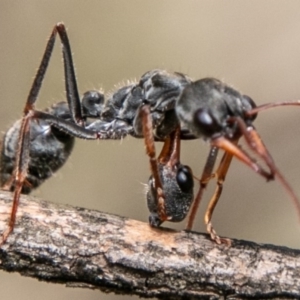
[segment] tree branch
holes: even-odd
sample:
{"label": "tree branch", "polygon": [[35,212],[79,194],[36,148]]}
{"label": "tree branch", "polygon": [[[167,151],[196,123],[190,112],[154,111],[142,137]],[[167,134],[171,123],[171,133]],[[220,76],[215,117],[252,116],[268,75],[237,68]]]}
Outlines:
{"label": "tree branch", "polygon": [[[144,297],[157,297],[163,299],[222,299],[269,298],[275,299],[279,298],[294,299],[300,297],[300,251],[269,245],[260,245],[250,242],[234,240],[231,247],[216,245],[204,234],[181,232],[162,228],[156,229],[150,228],[148,224],[133,220],[86,209],[54,204],[29,197],[22,197],[19,208],[17,224],[14,231],[0,250],[0,269],[32,277],[49,282],[61,283],[74,287],[86,287],[114,293],[135,294]],[[11,193],[0,192],[0,231],[5,229],[11,206]]]}

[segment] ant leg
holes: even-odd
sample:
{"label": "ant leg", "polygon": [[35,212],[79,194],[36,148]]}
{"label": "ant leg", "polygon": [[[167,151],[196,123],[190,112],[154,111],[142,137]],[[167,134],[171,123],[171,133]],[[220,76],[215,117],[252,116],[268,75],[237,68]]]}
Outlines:
{"label": "ant leg", "polygon": [[154,227],[160,226],[164,221],[179,222],[185,218],[189,211],[194,198],[193,190],[194,184],[192,171],[188,166],[180,164],[180,141],[181,131],[179,125],[171,134],[165,138],[163,147],[157,159],[155,157],[155,148],[153,136],[153,129],[149,106],[139,108],[139,118],[141,118],[147,153],[150,159],[151,175],[148,182],[146,195],[148,208],[150,212],[149,221],[150,225]]}
{"label": "ant leg", "polygon": [[33,109],[43,81],[53,50],[54,44],[55,44],[56,28],[54,28],[48,40],[42,59],[36,75],[32,84],[26,103],[24,109],[24,115],[26,115],[29,111]]}
{"label": "ant leg", "polygon": [[[33,113],[33,117],[40,117],[41,119],[48,120],[50,124],[59,129],[72,136],[84,139],[119,139],[125,136],[128,132],[127,123],[120,121],[112,123],[108,122],[96,122],[88,128],[82,129],[85,125],[85,120],[87,116],[82,114],[84,109],[80,100],[77,85],[71,49],[66,29],[63,23],[57,23],[54,27],[51,37],[54,40],[58,32],[62,46],[62,50],[64,69],[66,96],[72,120],[74,121],[74,124],[42,112]],[[41,78],[39,86],[40,87],[42,80]],[[45,59],[43,57],[41,65]]]}
{"label": "ant leg", "polygon": [[226,152],[223,157],[216,173],[217,181],[217,187],[214,194],[209,203],[208,207],[206,211],[204,220],[207,226],[207,230],[210,234],[212,239],[216,241],[219,244],[224,243],[230,245],[230,240],[220,238],[216,233],[212,226],[211,221],[212,215],[215,207],[221,194],[224,180],[231,162],[233,156],[234,156],[244,163],[257,173],[259,174],[268,180],[274,179],[274,174],[267,172],[256,163],[247,153],[237,146],[238,139],[231,141],[222,136],[215,138],[211,140],[211,145],[222,149]]}
{"label": "ant leg", "polygon": [[211,140],[211,146],[214,146],[222,149],[227,152],[228,152],[240,160],[257,173],[262,176],[268,181],[274,179],[274,175],[272,172],[270,173],[264,170],[261,166],[257,164],[255,160],[251,158],[248,154],[239,147],[237,146],[235,142],[228,139],[222,136],[220,136]]}
{"label": "ant leg", "polygon": [[293,201],[295,207],[297,212],[300,219],[300,204],[298,198],[294,192],[292,188],[276,166],[273,159],[256,130],[251,126],[247,127],[245,123],[241,118],[237,117],[232,117],[229,121],[234,121],[238,123],[240,129],[245,138],[246,142],[253,151],[255,153],[264,161],[269,168],[273,176],[277,176],[280,182],[285,189],[288,193]]}
{"label": "ant leg", "polygon": [[58,32],[62,45],[63,58],[65,78],[66,95],[69,107],[73,121],[77,124],[82,126],[84,125],[84,121],[80,99],[78,91],[77,83],[75,73],[74,66],[71,49],[66,29],[63,23],[58,23],[53,29]]}
{"label": "ant leg", "polygon": [[29,154],[30,132],[30,116],[27,116],[22,119],[22,121],[18,143],[18,147],[16,159],[16,165],[13,176],[14,176],[14,181],[15,187],[13,197],[13,204],[8,223],[8,227],[2,234],[2,238],[0,241],[0,246],[5,243],[9,235],[13,230],[16,221],[16,217],[17,209],[19,204],[19,200],[23,185],[26,180],[27,173],[29,161]]}
{"label": "ant leg", "polygon": [[[168,136],[165,140],[161,151],[157,159],[157,162],[164,165],[168,163],[170,161],[170,157],[172,154],[172,148],[174,148],[172,141],[170,136]],[[173,160],[179,161],[179,153],[176,153],[175,154],[177,154],[175,158],[174,155],[174,153],[173,154],[174,159],[173,157],[172,161]]]}
{"label": "ant leg", "polygon": [[81,104],[79,98],[74,67],[72,59],[71,51],[67,34],[64,24],[60,23],[55,25],[49,38],[39,67],[28,96],[24,110],[25,116],[29,111],[33,109],[43,81],[54,47],[56,35],[58,33],[60,37],[62,45],[63,53],[63,58],[65,74],[65,81],[66,85],[67,97],[68,102],[72,118],[76,124],[81,124],[83,120]]}
{"label": "ant leg", "polygon": [[170,167],[174,166],[180,162],[180,146],[181,134],[180,127],[177,127],[175,131],[174,131],[168,136],[164,142],[163,147],[157,159],[158,163],[163,165],[167,165]]}
{"label": "ant leg", "polygon": [[2,235],[2,239],[0,242],[0,246],[4,243],[13,229],[15,224],[17,209],[22,188],[26,180],[27,171],[29,160],[30,122],[32,117],[33,117],[34,107],[36,101],[52,54],[57,32],[59,33],[63,47],[63,52],[67,97],[69,104],[72,117],[77,124],[83,124],[82,112],[78,94],[75,75],[68,38],[63,24],[59,23],[53,29],[49,38],[39,67],[33,82],[23,110],[24,115],[22,121],[19,133],[15,168],[11,179],[4,183],[4,188],[15,184],[15,187],[13,199],[13,205],[10,217],[8,223],[8,228]]}
{"label": "ant leg", "polygon": [[186,230],[192,230],[193,225],[196,214],[198,210],[199,205],[202,198],[203,193],[206,188],[209,181],[214,177],[213,170],[216,160],[218,152],[218,148],[216,147],[211,147],[210,150],[209,154],[207,158],[206,162],[200,181],[200,187],[198,191],[197,195],[195,199],[189,216],[188,221],[186,228]]}
{"label": "ant leg", "polygon": [[101,132],[94,131],[80,126],[58,117],[52,115],[45,112],[35,110],[31,112],[33,118],[44,120],[48,122],[55,127],[64,132],[70,135],[78,138],[90,140],[103,139],[110,138],[106,136],[105,131]]}
{"label": "ant leg", "polygon": [[[25,117],[30,111],[34,110],[34,105],[37,99],[46,71],[47,70],[54,46],[57,32],[59,33],[63,47],[63,52],[65,72],[65,78],[68,102],[73,120],[82,123],[82,116],[80,102],[77,87],[76,80],[72,58],[70,47],[67,34],[64,26],[62,23],[58,23],[53,29],[46,45],[46,47],[39,67],[33,82],[28,96],[26,102],[23,112]],[[4,188],[9,190],[14,182],[14,174],[3,186]],[[21,136],[21,129],[20,134]]]}
{"label": "ant leg", "polygon": [[[166,215],[165,202],[165,197],[161,180],[159,174],[158,161],[157,163],[153,132],[153,128],[151,116],[150,112],[150,108],[148,105],[144,105],[139,109],[139,114],[142,119],[142,125],[143,135],[145,140],[146,152],[149,157],[150,161],[150,165],[151,173],[154,179],[154,186],[156,194],[156,199],[157,203],[155,204],[157,208],[157,212],[160,224],[152,224],[150,219],[150,225],[154,226],[158,226],[164,221],[168,220],[168,216]],[[170,142],[170,138],[168,137],[165,143],[166,147],[163,148],[163,152],[167,152],[167,146]]]}
{"label": "ant leg", "polygon": [[19,201],[20,194],[24,183],[26,178],[27,171],[29,159],[29,152],[30,130],[30,113],[33,109],[47,69],[53,49],[55,41],[56,28],[54,28],[49,38],[39,67],[30,90],[24,109],[24,116],[22,120],[21,128],[19,133],[17,150],[16,161],[15,169],[12,176],[13,180],[9,180],[5,185],[6,186],[9,184],[15,184],[15,188],[13,198],[13,205],[8,223],[8,228],[2,235],[2,239],[0,242],[0,246],[4,243],[13,229],[15,224],[17,209]]}
{"label": "ant leg", "polygon": [[[231,153],[225,152],[220,163],[215,175],[217,178],[217,186],[215,190],[214,194],[210,200],[204,216],[204,221],[207,228],[207,231],[210,235],[212,240],[216,241],[217,244],[221,244],[223,243],[229,245],[231,245],[231,241],[230,239],[222,238],[219,237],[213,227],[211,221],[213,212],[216,206],[222,192],[223,188],[223,184],[230,165],[232,160],[233,156]],[[238,141],[235,141],[234,144],[237,144]]]}
{"label": "ant leg", "polygon": [[[159,173],[163,188],[165,198],[164,199],[165,215],[167,216],[167,220],[173,222],[180,222],[185,218],[189,211],[194,199],[194,195],[193,191],[194,185],[194,180],[191,168],[180,163],[180,151],[181,133],[180,126],[177,127],[166,140],[162,150],[157,160]],[[155,187],[153,183],[153,178],[150,177],[148,185],[149,189],[147,193],[147,201],[148,207],[151,213],[150,218],[156,220],[155,207],[152,203],[155,203]]]}
{"label": "ant leg", "polygon": [[76,124],[83,125],[84,119],[82,115],[82,109],[78,92],[77,84],[72,57],[71,50],[68,37],[65,27],[63,23],[58,23],[53,29],[48,41],[39,67],[27,99],[24,111],[25,116],[30,110],[34,109],[34,103],[35,103],[40,89],[52,54],[56,36],[58,32],[62,45],[63,58],[65,78],[66,95],[72,119]]}

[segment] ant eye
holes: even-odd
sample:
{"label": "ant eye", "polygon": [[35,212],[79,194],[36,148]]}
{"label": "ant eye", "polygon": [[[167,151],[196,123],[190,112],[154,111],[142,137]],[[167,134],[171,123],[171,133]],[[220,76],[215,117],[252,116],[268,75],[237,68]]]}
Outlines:
{"label": "ant eye", "polygon": [[220,125],[208,109],[204,108],[200,108],[195,112],[194,117],[194,121],[199,130],[205,135],[209,136],[217,132],[223,128]]}
{"label": "ant eye", "polygon": [[183,192],[190,192],[193,188],[194,185],[192,172],[190,167],[188,166],[180,166],[178,169],[176,177],[177,182],[180,188]]}

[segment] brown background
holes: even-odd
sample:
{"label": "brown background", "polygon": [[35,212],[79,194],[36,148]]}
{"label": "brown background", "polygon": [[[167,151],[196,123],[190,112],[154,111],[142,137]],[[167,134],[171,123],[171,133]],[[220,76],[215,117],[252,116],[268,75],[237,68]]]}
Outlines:
{"label": "brown background", "polygon": [[[212,76],[222,79],[250,96],[259,104],[267,102],[300,98],[300,1],[171,1],[151,0],[143,1],[98,1],[6,1],[0,0],[0,128],[4,132],[20,115],[48,36],[54,24],[63,20],[67,26],[75,61],[80,92],[95,88],[113,89],[114,85],[129,79],[137,78],[146,71],[155,68],[163,68],[186,73],[195,79]],[[148,216],[143,193],[143,186],[149,175],[148,160],[144,153],[143,141],[127,138],[123,141],[78,141],[72,156],[64,168],[38,190],[35,195],[53,201],[106,211],[146,221]],[[223,195],[214,215],[214,224],[220,235],[300,248],[299,222],[293,206],[287,194],[276,181],[268,183],[239,162],[234,161],[228,175]],[[300,124],[300,107],[276,109],[262,113],[255,123],[278,166],[300,197],[300,161],[298,155],[300,148],[299,130]],[[98,291],[68,289],[59,285],[49,285],[14,274],[0,273],[0,295],[1,299],[89,299],[111,299],[116,296],[102,294]],[[58,100],[65,99],[60,48],[58,43],[40,96],[38,107],[43,108]],[[193,168],[195,175],[200,175],[208,149],[207,144],[199,140],[192,142],[184,142],[181,161]],[[195,228],[204,232],[203,221],[204,209],[214,186],[213,181],[206,194]],[[176,227],[184,228],[184,222]]]}

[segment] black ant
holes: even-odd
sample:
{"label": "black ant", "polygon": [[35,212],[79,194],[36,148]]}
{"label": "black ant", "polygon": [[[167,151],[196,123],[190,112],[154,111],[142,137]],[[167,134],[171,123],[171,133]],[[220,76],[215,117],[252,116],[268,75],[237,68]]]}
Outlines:
{"label": "black ant", "polygon": [[[0,244],[5,242],[15,223],[20,194],[27,193],[38,186],[64,164],[72,150],[75,137],[86,139],[120,139],[128,135],[145,139],[147,153],[150,159],[151,175],[148,185],[147,200],[151,214],[149,218],[150,225],[157,227],[164,221],[180,221],[185,218],[193,201],[193,176],[190,168],[180,164],[180,139],[193,139],[200,136],[210,140],[211,148],[200,183],[200,188],[192,209],[187,228],[191,229],[197,208],[206,185],[213,176],[212,172],[219,147],[226,151],[215,175],[218,180],[218,186],[205,215],[205,222],[213,240],[219,243],[228,241],[218,237],[211,225],[211,216],[221,193],[223,183],[233,155],[237,157],[268,180],[278,177],[299,207],[296,197],[288,184],[276,168],[271,157],[262,143],[252,124],[258,111],[274,106],[296,104],[291,102],[266,105],[256,108],[252,100],[214,79],[205,79],[193,82],[186,76],[180,73],[171,74],[161,70],[153,70],[145,73],[138,83],[129,84],[112,93],[105,103],[103,94],[92,90],[86,93],[80,102],[68,38],[64,25],[60,22],[54,28],[48,41],[42,60],[25,105],[23,118],[15,123],[7,132],[2,143],[1,164],[1,186],[14,192],[13,203],[8,229],[4,232]],[[64,65],[67,103],[61,102],[44,111],[36,111],[34,107],[53,49],[57,32],[61,40]],[[245,152],[236,145],[243,134],[253,151],[263,158],[271,172],[265,171]],[[160,154],[156,159],[154,142],[163,141],[164,145]]]}
{"label": "black ant", "polygon": [[[23,118],[15,123],[6,133],[2,142],[0,182],[3,189],[13,191],[13,205],[8,224],[8,228],[2,235],[0,245],[4,243],[12,230],[16,221],[16,214],[21,193],[29,193],[47,179],[66,162],[73,148],[75,137],[85,139],[120,139],[129,134],[138,138],[145,137],[147,152],[150,158],[153,191],[166,189],[166,193],[161,193],[157,203],[149,197],[148,202],[150,207],[159,204],[160,208],[157,212],[157,216],[161,221],[170,220],[179,221],[186,216],[193,198],[193,182],[190,168],[183,166],[179,163],[179,155],[180,139],[191,139],[196,138],[186,130],[181,129],[175,110],[176,101],[184,87],[192,81],[186,76],[179,73],[171,74],[161,70],[153,70],[144,74],[138,83],[129,84],[112,93],[105,103],[103,94],[95,91],[87,91],[80,102],[69,41],[65,27],[62,23],[58,23],[54,28],[47,43],[42,59],[27,99],[23,113]],[[60,38],[62,46],[67,102],[61,102],[44,111],[36,110],[34,106],[48,66],[57,34]],[[171,169],[170,178],[177,177],[174,187],[178,190],[177,201],[172,197],[170,204],[168,199],[170,183],[166,180],[167,174],[160,171],[159,163]],[[154,140],[165,142],[163,149],[157,161],[155,155]],[[178,211],[179,205],[185,205],[180,217]],[[165,195],[168,203],[163,204]],[[184,201],[180,198],[187,195]],[[174,218],[169,216],[174,213]]]}

